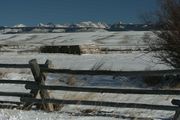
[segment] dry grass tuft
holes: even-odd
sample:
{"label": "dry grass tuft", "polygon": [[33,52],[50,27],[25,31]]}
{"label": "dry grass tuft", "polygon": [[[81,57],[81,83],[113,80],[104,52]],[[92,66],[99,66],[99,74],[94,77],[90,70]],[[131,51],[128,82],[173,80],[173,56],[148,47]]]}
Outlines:
{"label": "dry grass tuft", "polygon": [[99,110],[95,109],[86,109],[79,111],[84,114],[90,114],[95,113]]}
{"label": "dry grass tuft", "polygon": [[77,81],[76,77],[73,75],[72,75],[66,80],[66,84],[70,86],[75,86],[75,85]]}

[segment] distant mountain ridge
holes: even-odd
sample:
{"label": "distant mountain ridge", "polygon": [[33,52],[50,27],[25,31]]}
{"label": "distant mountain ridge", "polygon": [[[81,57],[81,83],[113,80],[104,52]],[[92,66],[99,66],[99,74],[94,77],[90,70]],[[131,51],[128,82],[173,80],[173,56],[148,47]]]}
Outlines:
{"label": "distant mountain ridge", "polygon": [[106,29],[110,27],[105,23],[97,22],[97,23],[90,21],[86,21],[88,22],[82,22],[74,24],[58,24],[48,23],[46,24],[40,23],[36,26],[34,27],[41,27],[56,28],[91,28]]}
{"label": "distant mountain ridge", "polygon": [[23,24],[19,24],[12,27],[2,26],[0,26],[0,32],[5,34],[12,33],[46,33],[50,32],[54,33],[63,32],[91,32],[100,30],[111,31],[148,31],[158,29],[155,25],[137,24],[131,24],[133,23],[128,24],[120,22],[109,25],[105,23],[101,22],[97,22],[87,21],[86,22],[82,22],[74,24],[58,24],[48,23],[46,24],[40,23],[35,26],[28,26]]}

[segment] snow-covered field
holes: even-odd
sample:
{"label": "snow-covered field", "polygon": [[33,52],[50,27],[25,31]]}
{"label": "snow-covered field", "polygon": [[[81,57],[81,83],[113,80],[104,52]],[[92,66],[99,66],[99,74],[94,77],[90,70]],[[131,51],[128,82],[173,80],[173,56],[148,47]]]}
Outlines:
{"label": "snow-covered field", "polygon": [[[36,58],[39,63],[44,63],[47,59],[51,60],[55,68],[77,69],[82,70],[98,69],[99,70],[129,71],[142,70],[152,70],[169,69],[171,68],[161,63],[151,54],[146,54],[141,51],[123,53],[101,54],[86,54],[80,55],[56,54],[34,53],[29,52],[27,53],[21,53],[13,52],[13,48],[12,47],[12,52],[0,52],[0,63],[27,64],[29,60]],[[145,32],[139,32],[132,31],[128,32],[93,32],[75,33],[71,33],[27,34],[0,34],[0,44],[11,45],[17,45],[24,46],[23,50],[27,47],[33,47],[47,45],[74,45],[93,44],[101,46],[106,46],[110,48],[113,46],[135,46],[137,47],[146,46],[142,39]],[[60,112],[47,113],[42,111],[30,111],[10,110],[4,109],[0,110],[0,120],[28,120],[32,119],[41,120],[114,120],[140,118],[142,119],[146,117],[157,119],[167,119],[173,116],[174,112],[146,110],[142,109],[129,109],[86,106],[65,105]],[[142,78],[137,77],[111,76],[79,76],[59,74],[49,74],[47,84],[51,84],[68,85],[69,80],[74,82],[70,85],[77,86],[91,86],[110,87],[133,88],[154,88],[145,84]],[[62,92],[54,91],[51,96],[55,97],[68,99],[91,100],[102,100],[118,102],[130,102],[156,104],[167,105],[171,105],[170,101],[174,98],[180,98],[177,96],[170,96],[138,95],[108,94],[84,93]],[[11,69],[0,69],[2,79],[21,79],[30,81],[34,79],[30,71],[23,69],[19,70]],[[0,87],[0,91],[25,91],[24,86],[10,85],[2,85]],[[18,100],[17,98],[9,97],[0,97],[0,100]],[[94,111],[88,114],[83,114],[83,110],[87,110],[88,108]],[[158,85],[153,87],[155,88],[160,87],[168,88],[168,83],[164,83],[164,86]],[[14,51],[17,51],[16,47]],[[149,32],[149,34],[153,34]]]}
{"label": "snow-covered field", "polygon": [[0,37],[0,44],[17,45],[32,45],[30,44],[37,45],[74,45],[89,44],[93,44],[118,45],[143,45],[142,39],[145,32],[144,31],[140,32],[133,31],[131,32],[109,32],[106,31],[102,32],[88,32],[70,33],[48,33],[42,34],[44,33],[30,34],[1,34]]}

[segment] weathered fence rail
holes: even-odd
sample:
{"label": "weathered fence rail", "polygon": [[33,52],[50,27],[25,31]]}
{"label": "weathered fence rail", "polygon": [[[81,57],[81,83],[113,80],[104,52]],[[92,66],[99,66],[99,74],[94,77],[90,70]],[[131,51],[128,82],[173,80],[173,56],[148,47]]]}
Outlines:
{"label": "weathered fence rail", "polygon": [[[30,65],[28,64],[0,64],[0,68],[30,68]],[[46,65],[44,64],[39,64],[39,66],[43,68],[44,67],[46,67]]]}
{"label": "weathered fence rail", "polygon": [[146,89],[126,89],[110,88],[101,88],[93,87],[95,88],[89,87],[76,87],[60,86],[54,86],[50,85],[52,86],[44,85],[39,85],[35,83],[29,83],[31,84],[26,84],[25,88],[27,89],[42,90],[40,89],[49,90],[56,90],[69,91],[84,92],[88,92],[105,93],[111,93],[128,94],[141,94],[158,95],[180,95],[180,90],[154,90],[148,89],[150,90]]}
{"label": "weathered fence rail", "polygon": [[167,70],[163,70],[147,71],[116,71],[100,70],[77,70],[61,69],[55,69],[41,68],[42,73],[43,72],[50,73],[63,73],[68,74],[83,75],[112,75],[127,76],[151,76],[149,75],[154,76],[170,75],[175,74],[180,74],[180,69]]}
{"label": "weathered fence rail", "polygon": [[24,103],[20,102],[8,101],[0,101],[1,104],[7,104],[5,103],[11,104],[22,105]]}
{"label": "weathered fence rail", "polygon": [[1,80],[0,78],[0,84],[33,84],[34,82],[33,81],[29,81],[19,80]]}
{"label": "weathered fence rail", "polygon": [[[27,97],[31,98],[32,96],[33,95],[27,92],[10,92],[6,91],[2,90],[4,91],[0,91],[0,96],[11,97],[18,97],[20,98]],[[11,101],[0,101],[0,108],[21,108],[23,107],[19,107],[23,105],[23,102]],[[0,84],[22,84],[24,85],[28,83],[28,84],[32,83],[31,84],[33,83],[29,81],[17,80],[0,80]]]}
{"label": "weathered fence rail", "polygon": [[[60,86],[45,85],[46,76],[47,74],[45,73],[61,73],[65,74],[86,75],[108,75],[131,76],[149,76],[149,75],[153,76],[174,75],[174,74],[179,75],[180,73],[180,69],[169,70],[147,71],[107,71],[99,70],[101,71],[81,70],[76,70],[58,69],[54,69],[50,68],[52,62],[47,60],[45,64],[38,64],[36,60],[34,59],[29,62],[29,64],[11,64],[13,65],[7,64],[0,64],[0,68],[30,68],[34,77],[34,81],[14,80],[0,80],[0,84],[20,84],[25,85],[25,88],[30,90],[30,93],[12,92],[1,92],[0,90],[0,96],[7,96],[20,97],[20,102],[8,101],[0,101],[0,103],[8,103],[20,105],[24,104],[23,105],[23,109],[31,109],[34,105],[38,107],[39,109],[39,105],[45,110],[50,111],[54,111],[57,104],[61,105],[64,104],[85,105],[100,106],[110,107],[133,108],[141,108],[146,109],[157,110],[176,111],[175,115],[174,120],[178,120],[178,118],[180,115],[180,101],[178,100],[172,100],[172,105],[157,105],[151,104],[129,103],[113,102],[101,101],[96,101],[76,100],[54,99],[50,97],[50,93],[47,91],[49,90],[73,91],[74,92],[86,92],[105,93],[128,94],[135,94],[158,95],[180,95],[180,90],[176,89],[177,90],[162,90],[158,89],[154,90],[148,89],[123,89],[117,88],[83,87],[74,87],[64,86],[58,85]],[[40,95],[40,98],[37,98],[38,94]]]}
{"label": "weathered fence rail", "polygon": [[27,64],[0,64],[0,68],[29,68],[29,65]]}
{"label": "weathered fence rail", "polygon": [[0,96],[8,96],[21,97],[32,97],[32,95],[28,93],[20,92],[0,92]]}
{"label": "weathered fence rail", "polygon": [[112,102],[96,101],[89,101],[85,100],[87,101],[81,100],[68,100],[52,99],[43,99],[27,98],[21,98],[21,101],[24,102],[39,103],[39,104],[46,103],[64,104],[68,104],[81,105],[91,105],[96,106],[113,107],[130,108],[138,108],[149,109],[158,110],[171,111],[175,111],[179,109],[179,107],[178,106],[158,105],[143,104],[133,103],[124,103]]}

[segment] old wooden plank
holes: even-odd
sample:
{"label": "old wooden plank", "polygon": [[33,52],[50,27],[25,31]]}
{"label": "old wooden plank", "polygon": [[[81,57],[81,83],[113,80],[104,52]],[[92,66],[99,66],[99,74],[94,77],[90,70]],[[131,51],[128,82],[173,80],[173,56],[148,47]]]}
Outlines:
{"label": "old wooden plank", "polygon": [[[30,65],[28,64],[0,64],[0,68],[30,68]],[[44,64],[39,64],[41,68],[42,66],[42,68],[45,67]]]}
{"label": "old wooden plank", "polygon": [[7,96],[20,97],[32,97],[32,95],[28,93],[16,92],[0,92],[0,96]]}
{"label": "old wooden plank", "polygon": [[29,68],[29,64],[0,64],[0,68]]}
{"label": "old wooden plank", "polygon": [[20,105],[24,103],[21,102],[9,101],[0,101],[0,104],[13,104]]}
{"label": "old wooden plank", "polygon": [[29,81],[19,80],[0,80],[0,84],[30,84],[35,83],[33,81]]}
{"label": "old wooden plank", "polygon": [[68,91],[85,92],[89,92],[106,93],[111,93],[128,94],[139,94],[156,95],[180,95],[180,90],[157,90],[141,89],[127,89],[111,88],[101,88],[95,87],[97,88],[93,87],[76,87],[60,86],[54,86],[42,85],[38,86],[37,84],[28,84],[24,87],[27,89],[37,89],[54,90],[59,90]]}
{"label": "old wooden plank", "polygon": [[161,70],[147,71],[116,71],[100,70],[95,71],[91,70],[78,70],[62,69],[55,69],[41,68],[41,70],[42,72],[55,73],[73,74],[78,75],[112,75],[127,76],[158,76],[167,75],[180,74],[180,69],[165,70]]}
{"label": "old wooden plank", "polygon": [[99,106],[112,107],[129,108],[135,108],[144,109],[157,110],[174,111],[178,110],[180,108],[176,106],[160,105],[155,105],[147,104],[131,103],[126,103],[112,102],[96,101],[90,101],[74,100],[69,100],[53,99],[43,99],[27,98],[21,98],[21,102],[25,102],[38,103],[40,104],[45,103],[50,103],[61,104],[65,104],[82,105],[86,105]]}

